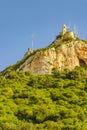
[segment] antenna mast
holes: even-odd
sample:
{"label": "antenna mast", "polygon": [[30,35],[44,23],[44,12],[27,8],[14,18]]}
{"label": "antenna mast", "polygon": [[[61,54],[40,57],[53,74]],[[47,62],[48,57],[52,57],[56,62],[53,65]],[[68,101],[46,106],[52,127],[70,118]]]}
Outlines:
{"label": "antenna mast", "polygon": [[32,49],[33,51],[34,43],[34,35],[32,33]]}
{"label": "antenna mast", "polygon": [[76,25],[74,25],[74,36],[77,37],[78,37],[78,33],[76,29]]}
{"label": "antenna mast", "polygon": [[69,23],[67,27],[67,30],[70,31],[71,27],[71,22],[69,20]]}

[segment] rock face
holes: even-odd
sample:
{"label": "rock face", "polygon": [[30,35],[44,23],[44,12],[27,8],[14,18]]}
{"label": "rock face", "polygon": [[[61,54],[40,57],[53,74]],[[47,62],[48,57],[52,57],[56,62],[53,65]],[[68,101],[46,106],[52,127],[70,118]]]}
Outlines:
{"label": "rock face", "polygon": [[9,67],[5,70],[3,71],[3,75],[8,75],[8,72],[15,71],[30,71],[34,74],[36,75],[39,74],[51,74],[53,68],[57,68],[61,71],[64,71],[65,69],[72,70],[77,66],[83,66],[86,70],[87,68],[87,41],[84,41],[79,39],[75,37],[73,32],[72,31],[68,31],[66,30],[67,26],[63,24],[62,31],[56,38],[54,42],[47,47],[42,49],[36,50],[36,51],[29,49],[28,50],[24,56],[24,58],[20,61],[18,62],[14,65]]}
{"label": "rock face", "polygon": [[56,39],[53,44],[52,44],[46,48],[35,51],[37,52],[32,52],[32,54],[21,64],[20,64],[16,70],[17,71],[30,71],[34,74],[49,74],[51,73],[53,68],[57,68],[61,71],[65,70],[66,69],[72,70],[76,67],[74,66],[82,66],[86,68],[87,68],[87,43],[81,40],[74,40],[64,41],[60,39],[61,40],[58,40]]}

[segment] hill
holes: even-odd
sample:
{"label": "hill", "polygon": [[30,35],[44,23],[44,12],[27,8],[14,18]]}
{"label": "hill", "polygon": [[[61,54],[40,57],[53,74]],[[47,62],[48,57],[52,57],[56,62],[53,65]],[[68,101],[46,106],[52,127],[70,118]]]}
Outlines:
{"label": "hill", "polygon": [[82,40],[75,37],[73,31],[66,31],[66,27],[64,24],[62,31],[50,45],[46,47],[41,49],[35,50],[28,49],[22,60],[13,65],[8,67],[0,73],[0,130],[87,130],[87,69],[87,41]]}

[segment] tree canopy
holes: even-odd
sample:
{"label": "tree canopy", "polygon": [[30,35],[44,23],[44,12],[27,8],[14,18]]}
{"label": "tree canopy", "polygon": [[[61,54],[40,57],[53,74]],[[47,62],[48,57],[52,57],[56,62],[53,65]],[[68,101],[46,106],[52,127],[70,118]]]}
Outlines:
{"label": "tree canopy", "polygon": [[35,76],[29,72],[12,72],[6,77],[1,76],[0,79],[0,130],[87,130],[87,71],[80,67],[76,67],[72,72],[66,71],[62,73],[58,73],[60,72],[56,69],[53,69],[53,70],[52,74],[46,75],[39,75]]}

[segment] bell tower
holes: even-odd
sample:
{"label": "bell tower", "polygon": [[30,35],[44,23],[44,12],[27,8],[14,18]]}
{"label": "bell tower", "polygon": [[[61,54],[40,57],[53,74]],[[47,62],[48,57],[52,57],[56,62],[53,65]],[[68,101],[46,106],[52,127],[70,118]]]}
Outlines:
{"label": "bell tower", "polygon": [[64,24],[62,28],[61,36],[62,34],[62,36],[66,34],[66,30],[67,26]]}

